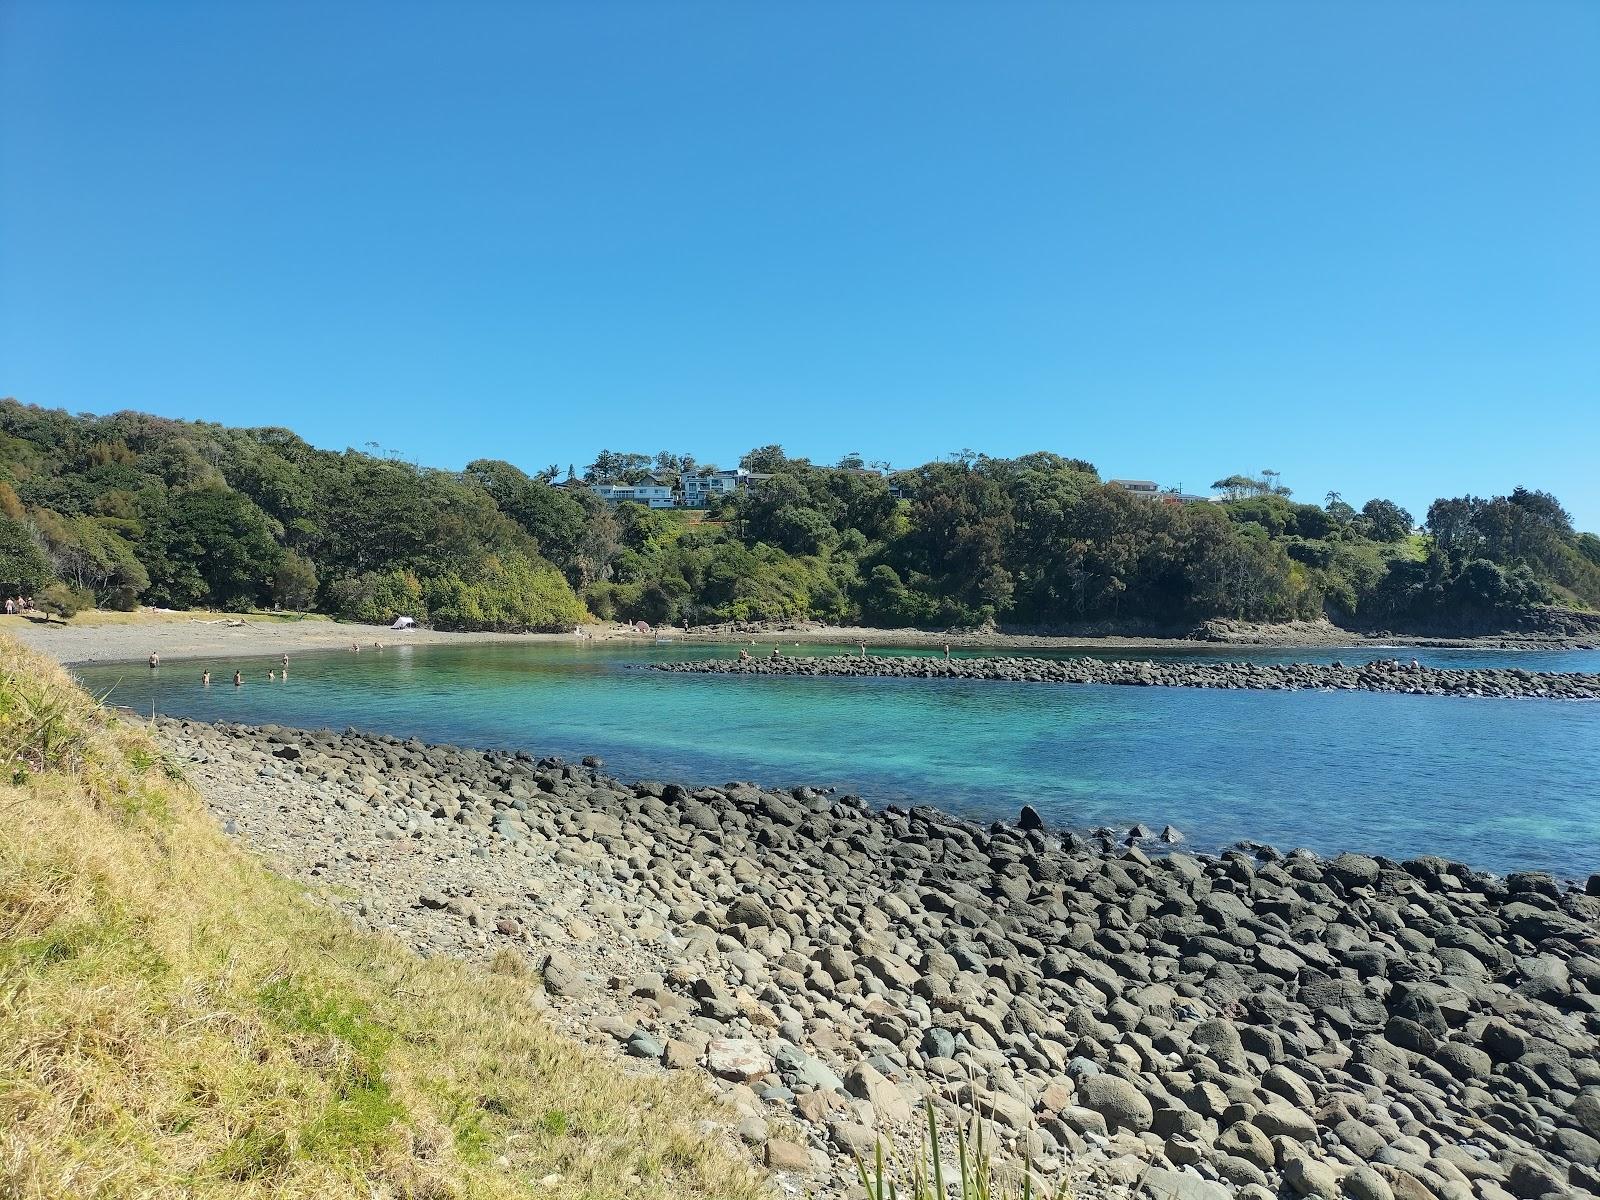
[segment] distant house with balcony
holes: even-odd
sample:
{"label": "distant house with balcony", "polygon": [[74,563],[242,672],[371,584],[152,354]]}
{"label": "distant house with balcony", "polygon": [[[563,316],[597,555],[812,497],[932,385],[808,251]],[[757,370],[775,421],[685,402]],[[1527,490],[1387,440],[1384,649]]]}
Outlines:
{"label": "distant house with balcony", "polygon": [[706,507],[718,497],[728,496],[771,477],[768,473],[754,472],[741,467],[732,470],[686,473],[679,476],[678,487],[683,507],[697,508]]}
{"label": "distant house with balcony", "polygon": [[1124,479],[1113,479],[1108,481],[1109,486],[1120,488],[1136,498],[1148,501],[1182,505],[1214,502],[1215,497],[1186,493],[1176,490],[1163,490],[1155,481]]}
{"label": "distant house with balcony", "polygon": [[1161,491],[1156,482],[1147,480],[1121,479],[1113,479],[1108,481],[1110,486],[1117,487],[1139,498],[1146,499],[1154,499],[1159,498]]}
{"label": "distant house with balcony", "polygon": [[678,507],[673,481],[656,478],[650,478],[635,484],[617,484],[607,483],[591,485],[591,490],[609,504],[628,502],[637,503],[653,509],[669,509]]}

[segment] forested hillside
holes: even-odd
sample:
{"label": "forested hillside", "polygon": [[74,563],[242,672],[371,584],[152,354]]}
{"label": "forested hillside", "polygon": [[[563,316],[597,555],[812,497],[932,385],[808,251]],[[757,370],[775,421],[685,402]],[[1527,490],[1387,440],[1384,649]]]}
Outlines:
{"label": "forested hillside", "polygon": [[[968,626],[994,622],[1043,628],[1098,624],[1176,630],[1213,617],[1274,621],[1321,615],[1360,627],[1451,632],[1514,626],[1541,603],[1600,606],[1600,538],[1577,533],[1554,497],[1520,487],[1501,497],[1439,499],[1418,534],[1411,514],[1380,498],[1356,508],[1331,493],[1322,504],[1296,503],[1274,474],[1228,476],[1215,484],[1221,503],[1179,503],[1175,497],[1141,498],[1102,481],[1090,463],[1046,453],[1000,460],[968,452],[890,476],[861,470],[859,458],[822,468],[768,445],[748,454],[744,464],[772,476],[695,514],[605,504],[582,486],[554,486],[555,467],[533,476],[502,460],[477,460],[460,473],[424,468],[375,453],[319,451],[285,429],[235,429],[129,413],[90,418],[0,401],[0,588],[20,588],[65,609],[75,605],[314,609],[375,622],[409,614],[447,628],[557,629],[594,616],[678,623],[806,617],[890,626]],[[653,462],[675,471],[697,469],[689,456],[601,453],[584,474],[591,482],[642,478]]]}

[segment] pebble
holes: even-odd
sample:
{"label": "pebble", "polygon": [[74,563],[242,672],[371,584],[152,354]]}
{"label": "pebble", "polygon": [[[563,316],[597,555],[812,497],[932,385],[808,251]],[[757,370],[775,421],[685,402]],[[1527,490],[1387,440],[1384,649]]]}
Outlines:
{"label": "pebble", "polygon": [[728,1104],[717,1134],[825,1198],[851,1194],[855,1163],[882,1140],[903,1159],[921,1140],[925,1105],[952,1131],[981,1110],[1005,1155],[1055,1165],[1080,1196],[1256,1200],[1279,1193],[1369,1200],[1487,1200],[1591,1190],[1600,1156],[1600,900],[1589,886],[1529,871],[1501,878],[1438,858],[1319,857],[1250,843],[1220,854],[1190,853],[1171,830],[1076,831],[971,822],[919,805],[872,810],[857,798],[820,789],[617,781],[596,765],[369,735],[160,720],[155,727],[225,827],[316,898],[428,954],[447,953],[487,964],[508,953],[541,979],[548,1020],[644,1071],[698,1071]]}

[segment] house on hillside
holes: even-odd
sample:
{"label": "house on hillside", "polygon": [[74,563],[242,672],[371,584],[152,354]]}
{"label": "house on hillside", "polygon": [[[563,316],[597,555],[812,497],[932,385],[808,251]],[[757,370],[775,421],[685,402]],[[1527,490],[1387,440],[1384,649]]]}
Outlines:
{"label": "house on hillside", "polygon": [[1156,502],[1181,505],[1214,502],[1215,497],[1185,493],[1175,490],[1162,490],[1156,482],[1147,480],[1113,479],[1108,481],[1109,486],[1120,488],[1136,498]]}
{"label": "house on hillside", "polygon": [[720,496],[727,496],[771,477],[768,473],[754,472],[744,468],[737,468],[732,470],[712,471],[701,473],[686,473],[679,476],[678,484],[683,506],[695,508],[704,507]]}
{"label": "house on hillside", "polygon": [[730,471],[714,471],[703,473],[685,473],[679,476],[679,486],[683,506],[696,508],[704,507],[720,496],[730,495],[738,489],[743,471],[739,469]]}
{"label": "house on hillside", "polygon": [[670,509],[679,507],[673,480],[658,478],[648,478],[637,484],[616,484],[608,483],[591,485],[591,490],[609,504],[628,502],[637,503],[653,509]]}
{"label": "house on hillside", "polygon": [[1120,479],[1113,479],[1108,481],[1110,486],[1117,487],[1141,499],[1158,499],[1161,493],[1157,482],[1146,480]]}

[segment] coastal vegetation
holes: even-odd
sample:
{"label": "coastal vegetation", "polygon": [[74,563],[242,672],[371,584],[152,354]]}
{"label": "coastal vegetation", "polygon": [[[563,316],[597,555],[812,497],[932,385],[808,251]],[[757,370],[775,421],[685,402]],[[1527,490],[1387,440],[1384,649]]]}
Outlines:
{"label": "coastal vegetation", "polygon": [[549,1027],[535,1005],[532,967],[508,951],[486,972],[443,956],[424,960],[391,939],[361,932],[235,847],[222,835],[171,759],[145,732],[99,707],[55,666],[0,636],[0,947],[0,1194],[44,1197],[304,1197],[560,1195],[752,1199],[762,1192],[754,1173],[697,1126],[711,1107],[689,1082],[628,1077]]}
{"label": "coastal vegetation", "polygon": [[274,607],[385,622],[400,614],[458,629],[558,629],[592,616],[673,624],[802,619],[901,627],[1111,628],[1177,632],[1214,618],[1267,622],[1326,617],[1355,628],[1462,634],[1527,626],[1546,605],[1600,606],[1600,538],[1576,531],[1556,497],[1520,486],[1501,496],[1439,498],[1416,529],[1415,516],[1384,497],[1355,506],[1332,492],[1319,504],[1297,502],[1275,472],[1229,475],[1214,483],[1215,504],[1167,493],[1139,494],[1103,480],[1090,462],[1043,452],[1005,460],[967,451],[903,472],[870,471],[856,454],[826,468],[763,445],[742,460],[759,480],[692,513],[604,502],[587,483],[636,483],[652,474],[709,471],[688,455],[602,452],[582,471],[551,466],[532,475],[503,460],[478,459],[459,472],[422,467],[380,450],[319,451],[285,429],[237,429],[130,413],[81,417],[0,400],[0,586],[31,594],[57,582],[103,607]]}

